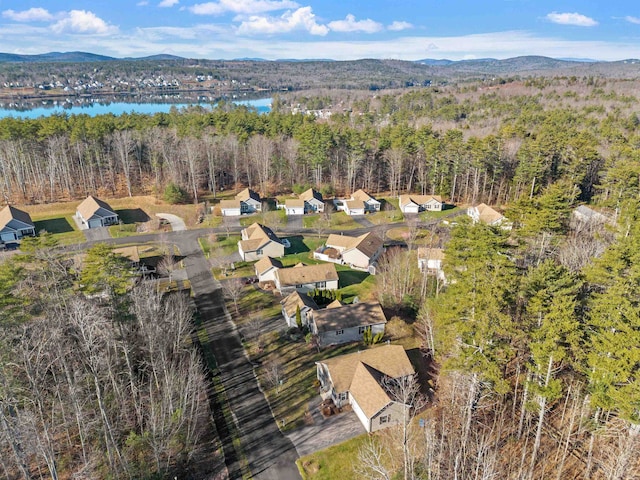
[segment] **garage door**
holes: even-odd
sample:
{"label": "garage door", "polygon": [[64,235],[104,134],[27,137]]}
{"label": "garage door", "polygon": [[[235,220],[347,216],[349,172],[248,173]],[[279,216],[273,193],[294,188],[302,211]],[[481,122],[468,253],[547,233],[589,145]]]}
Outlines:
{"label": "garage door", "polygon": [[88,227],[91,228],[98,228],[102,226],[101,221],[100,219],[93,219],[95,220],[90,220],[88,223]]}
{"label": "garage door", "polygon": [[11,242],[17,240],[17,236],[12,232],[7,232],[9,233],[4,233],[0,234],[0,241],[5,242]]}

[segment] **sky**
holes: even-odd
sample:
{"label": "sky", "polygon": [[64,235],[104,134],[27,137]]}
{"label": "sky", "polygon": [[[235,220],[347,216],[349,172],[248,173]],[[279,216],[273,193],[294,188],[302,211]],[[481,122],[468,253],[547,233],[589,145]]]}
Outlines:
{"label": "sky", "polygon": [[443,59],[507,58],[524,55],[542,55],[555,58],[591,59],[611,61],[640,57],[640,1],[627,0],[276,0],[0,0],[0,52],[29,54],[53,52],[82,51],[117,57],[139,57],[164,53],[193,58],[224,59],[250,58],[277,59],[325,59],[344,60],[375,58],[410,60]]}

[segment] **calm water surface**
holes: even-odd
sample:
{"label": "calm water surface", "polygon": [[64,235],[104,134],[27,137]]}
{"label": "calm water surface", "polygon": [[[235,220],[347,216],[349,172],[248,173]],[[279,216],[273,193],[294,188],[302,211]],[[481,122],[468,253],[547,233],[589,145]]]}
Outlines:
{"label": "calm water surface", "polygon": [[[85,114],[90,116],[94,116],[111,113],[117,116],[124,113],[137,113],[144,114],[167,113],[173,108],[181,109],[194,105],[199,105],[205,108],[211,108],[211,102],[197,103],[141,103],[119,102],[101,103],[97,98],[93,103],[89,104],[68,106],[58,105],[34,108],[26,111],[19,111],[0,108],[0,118],[10,117],[19,118],[27,118],[31,119],[46,116],[63,113],[70,115],[75,114]],[[244,100],[233,101],[233,103],[240,105],[244,105],[255,108],[260,113],[270,113],[272,98],[264,98],[266,99]]]}

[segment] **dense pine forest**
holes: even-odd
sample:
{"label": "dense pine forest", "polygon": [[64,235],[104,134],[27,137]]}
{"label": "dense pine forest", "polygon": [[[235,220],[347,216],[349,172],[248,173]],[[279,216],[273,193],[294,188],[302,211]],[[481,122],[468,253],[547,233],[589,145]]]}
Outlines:
{"label": "dense pine forest", "polygon": [[[157,115],[55,116],[33,120],[0,120],[0,192],[6,202],[34,204],[81,198],[92,192],[107,197],[161,192],[170,184],[180,185],[196,203],[246,185],[267,196],[314,185],[329,196],[363,188],[373,194],[416,192],[441,195],[452,204],[498,204],[513,223],[512,231],[461,220],[446,234],[445,265],[447,284],[424,288],[409,259],[410,251],[402,251],[378,276],[383,304],[412,318],[439,371],[423,426],[407,425],[400,437],[390,434],[359,453],[358,478],[493,479],[638,478],[640,435],[640,134],[636,80],[560,77],[386,91],[325,91],[288,93],[274,98],[273,112],[267,115],[228,104],[209,112],[199,108]],[[86,477],[140,478],[141,472],[152,471],[162,478],[202,461],[201,446],[215,436],[203,411],[205,384],[196,355],[183,342],[191,312],[181,297],[156,298],[152,292],[127,291],[116,280],[117,262],[106,252],[91,252],[82,275],[48,245],[46,236],[23,255],[0,267],[0,320],[4,332],[0,378],[0,446],[3,471],[31,476],[27,463],[37,457],[42,477],[57,478],[57,466],[66,462],[83,466]],[[111,295],[98,305],[74,294],[98,281]],[[603,214],[594,221],[575,219],[572,210],[586,202]],[[171,338],[158,332],[160,322],[171,326]],[[69,457],[59,455],[58,444],[68,445]]]}

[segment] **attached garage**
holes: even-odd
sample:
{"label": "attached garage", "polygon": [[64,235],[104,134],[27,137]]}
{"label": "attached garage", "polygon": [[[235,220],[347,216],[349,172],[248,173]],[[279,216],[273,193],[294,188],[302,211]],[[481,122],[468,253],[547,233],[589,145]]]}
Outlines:
{"label": "attached garage", "polygon": [[98,228],[103,226],[101,220],[102,219],[92,219],[88,221],[88,228]]}
{"label": "attached garage", "polygon": [[17,236],[15,232],[0,232],[0,242],[12,242],[16,240],[17,240]]}

